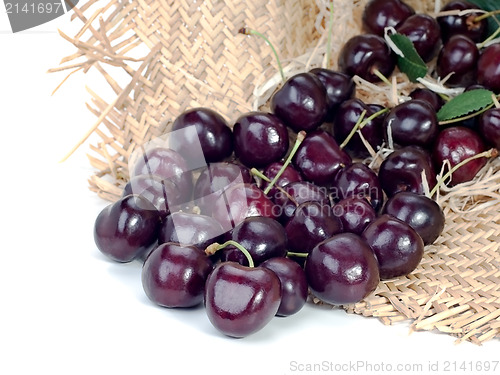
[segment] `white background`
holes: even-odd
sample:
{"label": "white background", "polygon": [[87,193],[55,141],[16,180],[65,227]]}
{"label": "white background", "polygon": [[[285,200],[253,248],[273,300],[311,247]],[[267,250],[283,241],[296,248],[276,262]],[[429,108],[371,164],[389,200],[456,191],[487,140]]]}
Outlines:
{"label": "white background", "polygon": [[[72,35],[81,25],[76,21],[71,23],[68,15],[26,32],[12,35],[2,3],[0,18],[0,110],[0,156],[2,171],[0,189],[0,247],[2,254],[0,262],[0,374],[183,374],[187,373],[230,374],[288,374],[335,373],[335,365],[344,367],[336,373],[375,373],[386,365],[422,365],[422,371],[403,371],[399,373],[470,373],[470,371],[453,371],[453,364],[500,360],[500,346],[497,338],[481,347],[468,343],[455,345],[453,337],[439,333],[417,332],[410,335],[407,322],[389,327],[372,318],[349,315],[342,311],[308,305],[297,315],[287,318],[276,318],[260,332],[244,339],[231,339],[222,336],[211,326],[202,308],[191,310],[170,310],[153,306],[144,295],[140,280],[141,265],[137,262],[125,265],[113,263],[104,258],[95,247],[92,234],[95,217],[106,204],[87,189],[87,179],[92,171],[85,156],[89,149],[87,142],[65,163],[57,163],[91,126],[96,119],[84,106],[90,97],[84,88],[86,84],[99,93],[97,75],[77,73],[54,96],[50,94],[66,74],[46,74],[47,69],[58,66],[61,58],[74,52],[75,48],[57,34],[58,27]],[[373,366],[373,371],[349,371],[349,365],[360,362]],[[329,366],[315,372],[303,366],[323,363]],[[429,363],[438,366],[438,371],[428,372]],[[445,372],[446,361],[452,362]]]}

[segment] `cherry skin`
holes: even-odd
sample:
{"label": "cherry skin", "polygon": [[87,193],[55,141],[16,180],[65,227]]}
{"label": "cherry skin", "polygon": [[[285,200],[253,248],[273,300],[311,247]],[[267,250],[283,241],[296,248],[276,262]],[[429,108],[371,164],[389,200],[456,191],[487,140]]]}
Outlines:
{"label": "cherry skin", "polygon": [[[451,167],[453,167],[462,161],[470,157],[485,151],[485,147],[484,143],[478,134],[472,130],[461,126],[454,126],[441,131],[435,144],[432,156],[436,169],[441,168],[445,160],[449,161]],[[472,180],[483,166],[487,163],[487,158],[479,158],[468,162],[453,173],[450,185],[454,185]]]}
{"label": "cherry skin", "polygon": [[307,257],[305,265],[305,271],[311,292],[324,302],[334,305],[341,305],[357,303],[372,293],[376,288],[379,282],[379,272],[377,260],[372,250],[362,238],[352,233],[340,233],[326,240],[314,247]]}
{"label": "cherry skin", "polygon": [[238,338],[245,337],[258,331],[265,327],[277,313],[281,302],[281,287],[279,278],[272,270],[262,267],[251,268],[232,262],[221,262],[207,278],[205,290],[205,309],[209,320],[215,328],[225,335]]}
{"label": "cherry skin", "polygon": [[389,198],[400,191],[410,191],[419,194],[425,194],[424,183],[421,172],[425,172],[426,182],[430,190],[436,185],[436,175],[430,154],[423,149],[417,146],[406,146],[391,153],[382,163],[380,167],[378,176],[382,187]]}
{"label": "cherry skin", "polygon": [[[280,176],[276,181],[274,185],[269,192],[268,196],[273,197],[280,192],[277,187],[283,187],[289,183],[302,181],[302,178],[300,174],[294,167],[291,163],[284,170]],[[262,173],[272,181],[275,177],[281,170],[284,165],[284,162],[274,162],[267,166]],[[262,181],[262,190],[265,190],[269,184],[267,181]]]}
{"label": "cherry skin", "polygon": [[212,243],[218,241],[220,237],[225,231],[222,227],[213,217],[209,216],[183,212],[174,212],[166,218],[160,227],[158,238],[159,244],[171,242],[179,243],[183,246],[192,246],[202,250]]}
{"label": "cherry skin", "polygon": [[[445,43],[454,35],[460,34],[466,36],[476,43],[480,43],[486,39],[488,31],[488,22],[486,18],[478,22],[474,20],[482,14],[478,13],[470,13],[461,16],[459,15],[450,15],[438,17],[437,20],[440,26],[442,39]],[[455,0],[449,2],[441,8],[441,12],[456,10],[480,9],[472,3],[460,0]]]}
{"label": "cherry skin", "polygon": [[322,124],[327,113],[327,95],[326,88],[315,74],[309,73],[299,73],[288,79],[284,84],[271,98],[271,109],[274,114],[284,122],[284,124],[296,132],[303,130],[308,131],[314,130]]}
{"label": "cherry skin", "polygon": [[383,36],[385,27],[395,27],[407,18],[415,13],[414,9],[402,1],[398,0],[370,0],[363,10],[362,18],[363,26],[365,30],[371,33]]}
{"label": "cherry skin", "polygon": [[307,301],[308,291],[308,285],[304,270],[299,264],[288,258],[276,257],[267,260],[261,264],[261,267],[269,269],[277,275],[280,281],[281,289],[281,302],[276,315],[284,317],[295,314],[301,310]]}
{"label": "cherry skin", "polygon": [[411,92],[410,95],[411,99],[416,99],[424,101],[431,105],[432,108],[437,112],[441,108],[443,104],[443,100],[438,94],[431,90],[426,88],[417,88]]}
{"label": "cherry skin", "polygon": [[331,209],[329,205],[323,205],[317,202],[306,202],[299,205],[296,209],[292,218],[287,223],[285,228],[288,240],[288,247],[290,251],[300,253],[308,253],[320,242],[327,239],[336,234],[342,232],[342,223],[337,217],[333,216]]}
{"label": "cherry skin", "polygon": [[361,234],[368,224],[375,220],[378,215],[372,206],[365,198],[353,197],[348,197],[341,200],[332,207],[333,215],[338,218],[342,224],[343,232],[347,232],[361,235]]}
{"label": "cherry skin", "polygon": [[156,209],[153,204],[143,197],[136,195],[128,195],[109,205],[102,210],[97,217],[94,226],[94,238],[97,248],[105,255],[111,259],[118,262],[129,262],[137,258],[151,249],[157,241],[158,232],[161,219],[160,213]]}
{"label": "cherry skin", "polygon": [[289,144],[289,138],[287,128],[277,117],[272,114],[260,112],[250,112],[239,117],[233,127],[235,155],[239,159],[241,163],[248,167],[263,167],[273,162],[280,160],[286,154]]}
{"label": "cherry skin", "polygon": [[345,101],[353,97],[355,92],[355,85],[351,77],[343,73],[329,69],[321,68],[315,68],[309,72],[315,74],[326,88],[327,102],[327,115],[325,119],[326,122],[332,122],[338,107]]}
{"label": "cherry skin", "polygon": [[386,279],[408,275],[419,265],[424,253],[424,245],[423,241],[416,231],[410,226],[404,222],[390,215],[384,214],[371,223],[367,227],[363,232],[361,237],[365,240],[374,252],[379,265],[380,279]]}
{"label": "cherry skin", "polygon": [[446,85],[450,87],[466,87],[476,82],[477,68],[477,64],[479,57],[479,51],[475,43],[469,38],[464,35],[459,34],[453,36],[445,43],[438,56],[436,67],[436,71],[440,78],[445,78],[448,74],[453,73],[446,82]]}
{"label": "cherry skin", "polygon": [[380,78],[374,73],[375,69],[379,71],[386,77],[390,76],[395,67],[396,60],[389,47],[383,38],[377,35],[371,34],[357,35],[349,39],[344,45],[339,53],[338,64],[340,71],[350,76],[357,75],[370,82],[379,82]]}
{"label": "cherry skin", "polygon": [[482,85],[486,88],[496,93],[500,93],[500,43],[496,43],[489,46],[484,49],[481,54],[478,61],[477,72],[477,79],[478,83]]}
{"label": "cherry skin", "polygon": [[485,141],[492,146],[500,150],[500,108],[492,108],[483,113],[479,121],[479,131]]}
{"label": "cherry skin", "polygon": [[385,118],[383,124],[386,139],[388,138],[389,126],[393,142],[401,146],[415,145],[427,148],[431,148],[436,136],[438,132],[438,121],[436,113],[433,107],[426,102],[418,100],[410,100],[399,104],[392,108]]}
{"label": "cherry skin", "polygon": [[441,45],[441,33],[439,25],[436,19],[426,14],[414,14],[407,18],[396,27],[397,32],[408,37],[413,44],[417,52],[425,62],[429,61],[434,57],[435,57]]}
{"label": "cherry skin", "polygon": [[[208,163],[221,161],[231,155],[233,151],[232,131],[225,120],[220,114],[209,108],[200,107],[187,110],[178,116],[173,123],[170,141],[170,147],[181,155],[190,163],[199,163],[199,156],[195,151],[200,145],[204,158]],[[196,168],[197,164],[192,167]]]}
{"label": "cherry skin", "polygon": [[205,282],[209,274],[213,268],[213,264],[203,251],[191,246],[182,246],[176,243],[166,243],[159,246],[151,252],[144,262],[141,275],[143,288],[146,294],[151,301],[160,306],[173,308],[180,307],[192,307],[198,305],[203,302]]}
{"label": "cherry skin", "polygon": [[417,194],[408,192],[400,192],[391,197],[386,203],[384,207],[383,212],[399,219],[411,226],[421,237],[425,245],[433,244],[443,231],[445,223],[445,217],[443,211],[439,205],[433,200],[424,195]]}
{"label": "cherry skin", "polygon": [[343,168],[352,163],[350,156],[339,147],[332,135],[323,130],[318,130],[309,133],[300,146],[293,158],[293,163],[296,168],[300,172],[304,179],[321,186],[328,186],[332,183],[337,173]]}

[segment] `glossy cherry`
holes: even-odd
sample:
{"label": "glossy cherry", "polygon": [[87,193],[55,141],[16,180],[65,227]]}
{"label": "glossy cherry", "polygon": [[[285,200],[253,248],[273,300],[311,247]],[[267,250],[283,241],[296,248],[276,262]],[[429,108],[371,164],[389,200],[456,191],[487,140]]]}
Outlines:
{"label": "glossy cherry", "polygon": [[408,37],[413,44],[417,52],[424,61],[428,62],[437,54],[441,45],[441,33],[439,25],[435,18],[431,17],[430,15],[418,13],[407,18],[396,27],[397,32]]}
{"label": "glossy cherry", "polygon": [[332,208],[333,215],[339,219],[342,224],[342,228],[343,232],[348,232],[360,235],[369,223],[375,220],[378,215],[370,203],[365,198],[353,197],[347,197],[334,204]]}
{"label": "glossy cherry", "polygon": [[407,18],[415,13],[414,9],[402,1],[398,0],[370,0],[365,7],[363,11],[362,18],[363,28],[368,32],[382,36],[384,35],[384,28],[390,26],[395,27]]}
{"label": "glossy cherry", "polygon": [[439,95],[433,91],[429,89],[425,88],[416,88],[409,95],[412,99],[416,99],[424,101],[431,105],[431,106],[437,113],[444,103],[443,99]]}
{"label": "glossy cherry", "polygon": [[477,79],[478,83],[482,85],[488,89],[496,93],[500,93],[500,43],[496,43],[491,45],[487,47],[482,51],[478,61],[477,69]]}
{"label": "glossy cherry", "polygon": [[[482,13],[470,13],[462,15],[449,15],[437,17],[437,20],[440,26],[442,39],[445,43],[454,35],[460,34],[468,37],[476,43],[480,43],[486,39],[488,31],[488,23],[487,19],[483,19],[478,22],[474,20]],[[460,0],[453,0],[444,5],[441,9],[442,12],[451,11],[455,10],[460,11],[474,9],[479,9],[477,6],[469,2]]]}
{"label": "glossy cherry", "polygon": [[483,113],[479,121],[479,132],[484,140],[489,144],[494,147],[500,150],[500,108],[492,108]]}

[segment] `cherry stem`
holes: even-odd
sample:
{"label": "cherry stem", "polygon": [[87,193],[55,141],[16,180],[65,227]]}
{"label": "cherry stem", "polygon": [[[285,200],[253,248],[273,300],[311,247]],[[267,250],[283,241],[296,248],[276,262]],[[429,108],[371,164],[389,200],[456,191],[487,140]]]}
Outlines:
{"label": "cherry stem", "polygon": [[494,148],[490,149],[490,150],[477,154],[466,159],[457,164],[453,167],[443,176],[439,180],[435,186],[429,194],[429,198],[435,195],[442,184],[449,178],[450,178],[453,173],[461,167],[466,164],[470,161],[484,157],[489,158],[498,156],[498,150]]}
{"label": "cherry stem", "polygon": [[[261,172],[255,168],[253,168],[249,171],[255,176],[256,176],[269,183],[271,182],[271,179],[266,176]],[[277,189],[283,194],[291,201],[297,206],[299,205],[295,199],[286,191],[280,186],[276,184],[275,188]]]}
{"label": "cherry stem", "polygon": [[310,253],[305,253],[291,252],[287,252],[287,257],[291,256],[295,257],[306,258],[309,254]]}
{"label": "cherry stem", "polygon": [[381,81],[385,83],[389,86],[392,87],[392,83],[388,80],[388,78],[383,75],[378,69],[374,68],[371,72],[378,77]]}
{"label": "cherry stem", "polygon": [[334,4],[332,0],[332,2],[330,2],[329,23],[328,35],[327,40],[327,48],[326,55],[327,59],[326,64],[326,68],[329,69],[331,56],[331,46],[333,23],[333,15],[334,17],[333,6]]}
{"label": "cherry stem", "polygon": [[365,116],[367,111],[365,110],[364,109],[351,131],[346,138],[339,147],[342,149],[345,147],[352,138],[357,131],[363,129],[366,124],[371,121],[375,118],[389,111],[389,109],[385,108],[368,117],[368,118],[364,119],[364,115]]}
{"label": "cherry stem", "polygon": [[244,254],[247,259],[250,268],[256,267],[255,266],[255,265],[251,255],[242,245],[237,242],[232,240],[229,240],[222,244],[216,243],[214,243],[208,246],[205,250],[205,254],[209,255],[213,255],[214,254],[218,251],[223,249],[230,245],[234,246]]}
{"label": "cherry stem", "polygon": [[280,59],[276,50],[272,43],[269,40],[265,35],[255,30],[246,28],[241,28],[239,31],[240,34],[249,35],[254,35],[259,37],[263,39],[269,46],[274,54],[279,70],[281,77],[283,82],[287,81],[286,80]]}
{"label": "cherry stem", "polygon": [[495,107],[495,108],[500,109],[500,103],[497,97],[493,94],[492,93],[492,97],[493,103]]}
{"label": "cherry stem", "polygon": [[282,167],[271,181],[264,191],[264,194],[267,195],[281,175],[282,175],[289,164],[290,164],[293,157],[297,151],[302,142],[305,138],[306,137],[306,133],[304,131],[300,131],[297,136],[295,143],[289,155],[285,161]]}
{"label": "cherry stem", "polygon": [[474,18],[473,22],[477,22],[475,23],[482,21],[482,20],[498,14],[500,14],[500,9],[492,11],[485,13],[481,15]]}

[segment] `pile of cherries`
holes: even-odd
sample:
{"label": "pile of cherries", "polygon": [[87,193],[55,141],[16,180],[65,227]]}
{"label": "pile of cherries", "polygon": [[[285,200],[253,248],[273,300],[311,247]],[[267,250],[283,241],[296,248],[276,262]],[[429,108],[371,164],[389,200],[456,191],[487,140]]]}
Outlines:
{"label": "pile of cherries", "polygon": [[[230,126],[222,116],[209,108],[191,108],[176,118],[168,145],[145,149],[130,171],[130,179],[120,199],[103,210],[96,218],[94,236],[98,250],[117,262],[143,261],[142,282],[145,293],[156,304],[170,308],[196,306],[203,303],[209,320],[220,332],[233,337],[244,337],[261,329],[275,316],[287,316],[297,313],[305,304],[309,293],[329,304],[344,305],[359,302],[374,291],[380,280],[406,275],[414,271],[422,258],[425,246],[433,243],[443,230],[445,219],[442,209],[431,197],[442,181],[437,181],[437,172],[445,162],[450,168],[487,150],[500,147],[500,108],[492,108],[481,115],[451,126],[439,125],[436,113],[445,100],[433,91],[420,87],[413,91],[410,99],[390,108],[363,102],[355,97],[354,74],[376,83],[382,75],[389,76],[395,68],[396,58],[382,37],[385,27],[391,26],[409,38],[425,62],[437,58],[436,74],[442,77],[454,72],[445,84],[470,90],[481,86],[498,94],[500,90],[500,42],[478,51],[476,44],[486,38],[486,19],[474,21],[480,14],[471,13],[434,18],[419,14],[400,0],[371,0],[362,15],[366,34],[356,36],[346,42],[339,56],[339,71],[318,68],[291,76],[271,98],[271,112],[251,112],[242,115]],[[486,163],[486,157],[477,157],[452,172],[446,183],[453,185],[471,180]],[[369,155],[367,145],[376,151],[391,141],[395,148],[375,171],[364,161]],[[452,1],[442,10],[475,9],[473,5],[462,1]],[[198,166],[197,141],[201,147],[206,166]]]}

